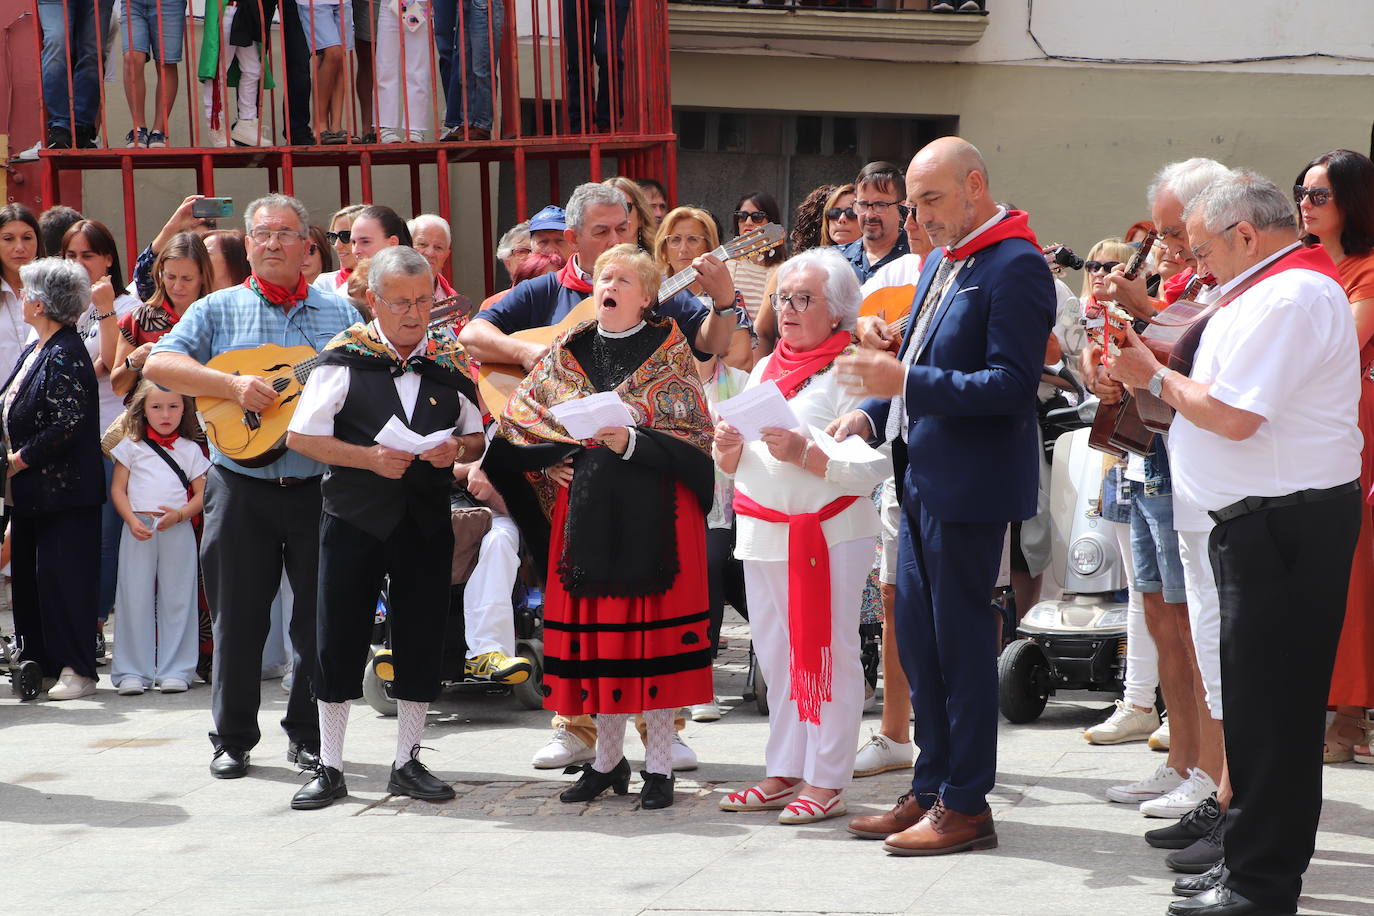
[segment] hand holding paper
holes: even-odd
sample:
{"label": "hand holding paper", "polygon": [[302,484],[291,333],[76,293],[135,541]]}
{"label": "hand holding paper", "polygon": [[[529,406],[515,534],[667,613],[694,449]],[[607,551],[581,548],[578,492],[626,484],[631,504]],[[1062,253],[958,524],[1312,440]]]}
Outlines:
{"label": "hand holding paper", "polygon": [[555,417],[567,430],[570,436],[581,441],[595,438],[597,432],[605,428],[616,426],[626,427],[635,425],[635,421],[625,403],[613,392],[601,392],[592,395],[563,402],[552,406],[551,410]]}
{"label": "hand holding paper", "polygon": [[762,430],[767,427],[776,427],[788,430],[798,429],[800,423],[774,381],[770,380],[716,405],[717,413],[735,427],[746,441],[759,441],[762,437]]}
{"label": "hand holding paper", "polygon": [[413,431],[398,417],[393,415],[375,437],[376,443],[387,447],[417,455],[441,444],[454,434],[456,427],[438,431],[423,436]]}

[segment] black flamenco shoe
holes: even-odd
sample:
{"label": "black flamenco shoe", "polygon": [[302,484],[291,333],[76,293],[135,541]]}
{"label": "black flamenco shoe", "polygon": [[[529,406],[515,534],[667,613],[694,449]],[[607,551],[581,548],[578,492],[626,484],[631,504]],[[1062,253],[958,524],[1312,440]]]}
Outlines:
{"label": "black flamenco shoe", "polygon": [[663,775],[645,771],[641,771],[641,776],[643,780],[640,807],[647,810],[660,809],[671,807],[674,803],[674,795],[675,775]]}
{"label": "black flamenco shoe", "polygon": [[580,778],[571,786],[560,794],[560,801],[567,803],[574,803],[591,801],[601,795],[609,787],[618,795],[627,795],[631,771],[627,760],[623,756],[621,760],[608,774],[595,769],[591,763],[578,767],[568,767],[564,773],[581,772]]}

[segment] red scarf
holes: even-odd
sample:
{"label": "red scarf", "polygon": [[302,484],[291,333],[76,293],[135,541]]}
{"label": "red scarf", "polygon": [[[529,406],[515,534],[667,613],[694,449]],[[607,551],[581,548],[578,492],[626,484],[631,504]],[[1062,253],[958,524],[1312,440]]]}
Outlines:
{"label": "red scarf", "polygon": [[828,546],[821,523],[835,517],[859,499],[856,495],[840,497],[813,513],[788,515],[761,505],[743,493],[735,491],[733,505],[736,514],[771,522],[788,524],[788,608],[790,696],[796,702],[800,721],[819,724],[820,704],[832,700],[831,607],[831,590]]}
{"label": "red scarf", "polygon": [[336,289],[346,286],[348,279],[354,271],[354,268],[341,268],[337,273],[334,279]]}
{"label": "red scarf", "polygon": [[149,424],[145,428],[146,438],[156,443],[164,448],[174,448],[174,443],[179,437],[178,431],[174,429],[170,434],[164,436]]}
{"label": "red scarf", "polygon": [[1025,239],[1038,248],[1039,244],[1028,223],[1028,213],[1020,210],[1009,210],[1006,217],[963,245],[957,248],[945,248],[945,255],[954,260],[961,260],[978,251],[1005,240],[1013,238]]}
{"label": "red scarf", "polygon": [[780,340],[773,353],[768,365],[761,376],[761,381],[775,380],[784,397],[790,399],[812,375],[830,365],[853,340],[849,331],[836,331],[819,346],[811,350],[800,352],[793,349],[786,340]]}
{"label": "red scarf", "polygon": [[582,278],[576,265],[576,257],[570,257],[557,274],[558,282],[564,287],[580,293],[590,293],[593,289],[592,285]]}
{"label": "red scarf", "polygon": [[303,275],[299,275],[294,289],[278,285],[266,280],[254,272],[243,284],[247,287],[254,290],[272,305],[289,308],[307,298],[309,287]]}
{"label": "red scarf", "polygon": [[1306,269],[1320,273],[1330,278],[1340,286],[1342,283],[1338,268],[1323,246],[1317,245],[1312,247],[1300,248],[1288,254],[1272,265],[1253,281],[1252,286],[1288,269]]}
{"label": "red scarf", "polygon": [[1196,273],[1191,267],[1165,281],[1163,285],[1163,298],[1166,303],[1172,305],[1181,295]]}
{"label": "red scarf", "polygon": [[436,285],[442,293],[441,298],[450,298],[456,295],[456,291],[442,274],[435,274]]}

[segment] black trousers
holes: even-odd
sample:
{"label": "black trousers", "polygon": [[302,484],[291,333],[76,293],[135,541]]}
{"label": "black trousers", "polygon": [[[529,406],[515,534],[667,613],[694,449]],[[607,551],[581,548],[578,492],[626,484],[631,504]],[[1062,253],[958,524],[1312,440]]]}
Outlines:
{"label": "black trousers", "polygon": [[211,608],[214,648],[212,683],[213,744],[247,752],[262,738],[258,723],[263,648],[270,628],[270,609],[284,569],[295,596],[289,631],[293,648],[294,676],[282,727],[292,741],[313,749],[319,746],[318,717],[312,696],[315,664],[315,616],[321,499],[318,481],[287,488],[213,466],[207,477],[200,563]]}
{"label": "black trousers", "polygon": [[709,610],[708,639],[713,660],[717,655],[719,639],[723,621],[724,605],[728,602],[747,618],[747,613],[742,562],[734,558],[735,530],[733,526],[729,528],[707,528],[706,542],[708,570]]}
{"label": "black trousers", "polygon": [[[1225,844],[1226,884],[1262,907],[1290,913],[1296,908],[1304,873],[1313,853],[1322,800],[1322,751],[1327,698],[1338,640],[1344,619],[1351,563],[1359,529],[1360,493],[1352,492],[1324,501],[1255,512],[1215,526],[1210,538],[1210,555],[1218,587],[1221,611],[1221,658],[1225,743],[1234,796]],[[1282,736],[1274,736],[1274,723],[1281,723]]]}
{"label": "black trousers", "polygon": [[95,644],[99,582],[97,570],[101,536],[101,506],[94,506],[32,515],[10,514],[13,609],[16,632],[22,641],[24,658],[38,662],[44,677],[57,677],[63,667],[71,667],[77,675],[97,679]]}
{"label": "black trousers", "polygon": [[[615,94],[617,113],[623,119],[625,99],[624,88],[626,82],[624,36],[631,9],[630,0],[566,0],[563,5],[563,36],[570,130],[576,132],[593,125],[604,129],[610,126],[612,93]],[[593,113],[585,118],[582,109],[584,90]],[[611,67],[610,56],[613,51],[615,58],[615,85],[611,84]],[[597,67],[595,91],[592,86],[592,63]],[[608,35],[614,18],[614,37]],[[592,60],[586,60],[583,55],[589,49]]]}
{"label": "black trousers", "polygon": [[322,702],[346,702],[362,696],[362,680],[378,596],[388,577],[388,616],[395,671],[392,694],[397,700],[431,703],[438,695],[449,600],[454,537],[450,526],[423,532],[404,520],[385,541],[378,539],[350,523],[326,513],[322,517],[319,550],[318,678],[316,696]]}

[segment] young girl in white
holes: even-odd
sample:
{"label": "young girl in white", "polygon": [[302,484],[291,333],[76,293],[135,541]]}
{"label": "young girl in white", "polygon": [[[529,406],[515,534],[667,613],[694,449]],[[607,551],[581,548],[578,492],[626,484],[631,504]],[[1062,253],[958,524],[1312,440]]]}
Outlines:
{"label": "young girl in white", "polygon": [[126,415],[126,436],[110,451],[115,464],[110,498],[125,523],[120,547],[112,678],[120,695],[138,695],[156,684],[165,693],[184,692],[192,681],[198,658],[197,578],[198,556],[191,520],[202,511],[204,483],[209,463],[194,438],[195,423],[189,398],[163,390],[144,379],[135,390]]}

